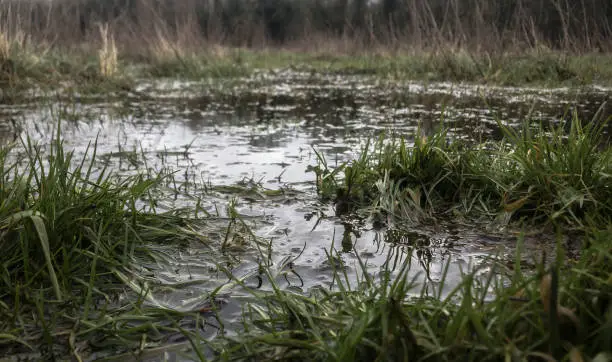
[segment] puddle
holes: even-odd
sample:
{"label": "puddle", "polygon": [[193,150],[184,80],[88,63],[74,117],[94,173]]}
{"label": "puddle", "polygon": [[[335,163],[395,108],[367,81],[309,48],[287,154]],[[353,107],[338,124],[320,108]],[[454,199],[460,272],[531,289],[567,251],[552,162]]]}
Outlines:
{"label": "puddle", "polygon": [[[307,167],[318,163],[312,147],[323,153],[332,166],[355,157],[367,138],[385,132],[413,135],[419,127],[429,134],[443,121],[453,136],[474,140],[501,137],[496,120],[516,124],[529,115],[535,120],[557,122],[574,110],[585,119],[610,117],[612,107],[604,102],[611,97],[612,90],[604,88],[550,90],[456,85],[444,83],[379,83],[374,78],[331,76],[313,76],[308,73],[279,72],[257,74],[250,78],[226,84],[175,81],[143,82],[137,91],[147,97],[133,95],[120,99],[77,98],[77,104],[40,106],[31,100],[11,106],[0,105],[0,140],[6,142],[26,134],[43,144],[50,142],[58,115],[63,118],[62,133],[67,149],[75,148],[76,159],[96,137],[100,160],[123,173],[142,171],[146,167],[155,170],[171,169],[180,187],[190,187],[208,202],[203,208],[212,213],[238,196],[237,210],[246,217],[258,236],[272,241],[272,262],[279,268],[291,260],[291,272],[278,273],[279,286],[307,293],[311,288],[331,286],[334,267],[329,261],[326,253],[333,244],[346,264],[349,277],[358,269],[358,257],[365,261],[372,275],[380,274],[385,262],[396,263],[403,258],[410,258],[417,280],[437,285],[447,261],[450,265],[443,291],[447,294],[460,281],[461,272],[482,264],[488,255],[512,253],[513,235],[502,236],[468,225],[442,224],[401,231],[377,230],[370,225],[354,225],[336,217],[333,206],[317,202],[314,174],[306,172]],[[180,310],[196,308],[210,290],[228,281],[228,277],[204,257],[206,251],[195,248],[182,252],[163,250],[168,262],[149,266],[149,271],[165,287],[153,291],[157,302]],[[239,253],[239,262],[228,263],[236,276],[249,276],[246,284],[257,285],[258,252]],[[246,295],[236,288],[224,296],[231,307],[223,308],[222,317],[237,321],[240,314],[240,299]],[[539,255],[547,243],[527,239],[526,246],[532,255]],[[190,206],[188,199],[168,199],[165,207]],[[246,192],[253,184],[278,193]],[[215,191],[205,195],[206,186]]]}

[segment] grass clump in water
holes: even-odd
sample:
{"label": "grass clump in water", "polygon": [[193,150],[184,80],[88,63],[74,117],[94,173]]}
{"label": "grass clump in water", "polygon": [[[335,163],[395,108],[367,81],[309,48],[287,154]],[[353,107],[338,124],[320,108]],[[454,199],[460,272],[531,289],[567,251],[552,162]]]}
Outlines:
{"label": "grass clump in water", "polygon": [[487,219],[495,218],[504,223],[513,220],[521,220],[532,223],[558,223],[572,227],[584,228],[585,220],[594,220],[600,225],[607,225],[612,208],[612,190],[610,186],[612,171],[612,149],[602,141],[605,123],[592,122],[584,125],[575,116],[569,124],[569,131],[563,125],[553,126],[547,133],[541,126],[534,130],[527,122],[518,130],[498,123],[505,136],[501,142],[488,142],[477,145],[449,139],[447,131],[443,129],[428,137],[416,137],[412,146],[406,138],[394,137],[387,139],[383,136],[376,141],[365,146],[357,159],[331,170],[320,155],[320,165],[315,168],[320,196],[335,200],[340,212],[362,208],[372,209],[396,216],[401,219],[414,221],[434,215],[460,216],[465,215]]}
{"label": "grass clump in water", "polygon": [[[203,234],[209,227],[204,219],[196,220],[180,209],[162,212],[156,210],[156,189],[165,179],[160,175],[142,174],[121,178],[105,168],[97,169],[95,143],[81,160],[75,160],[72,152],[65,152],[58,127],[56,138],[47,151],[27,140],[24,144],[25,152],[14,154],[9,146],[0,149],[0,262],[0,342],[5,354],[34,353],[32,358],[50,360],[71,354],[76,360],[98,349],[115,352],[127,348],[144,348],[161,342],[166,332],[181,333],[172,324],[185,317],[184,313],[175,312],[161,306],[148,306],[143,304],[148,297],[146,283],[135,267],[147,260],[157,260],[148,246],[162,244],[180,247],[190,242],[199,243],[208,242]],[[138,293],[133,300],[122,301],[117,297],[131,288]]]}

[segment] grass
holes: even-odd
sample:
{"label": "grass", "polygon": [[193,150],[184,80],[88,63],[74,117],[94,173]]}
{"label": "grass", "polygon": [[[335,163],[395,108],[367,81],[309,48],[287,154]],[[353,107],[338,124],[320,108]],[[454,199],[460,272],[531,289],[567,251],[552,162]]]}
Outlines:
{"label": "grass", "polygon": [[[259,275],[270,288],[253,289],[222,266],[233,282],[196,298],[212,307],[177,312],[156,300],[145,277],[136,270],[148,260],[157,260],[155,245],[166,245],[177,250],[187,243],[210,244],[210,258],[220,258],[219,251],[244,242],[252,233],[231,207],[226,229],[214,227],[210,218],[195,219],[192,210],[159,211],[156,188],[173,184],[168,175],[150,173],[121,178],[92,161],[97,159],[95,143],[80,161],[63,149],[60,126],[48,150],[24,140],[25,155],[16,158],[9,147],[0,151],[0,246],[3,250],[0,291],[0,341],[4,355],[18,355],[47,360],[71,356],[77,360],[125,352],[134,357],[171,351],[170,336],[184,336],[192,349],[190,358],[204,360],[208,356],[218,360],[436,360],[606,360],[612,340],[612,293],[609,207],[609,148],[601,146],[602,124],[584,125],[575,118],[568,131],[556,126],[545,133],[525,126],[520,132],[505,127],[506,140],[474,147],[448,141],[445,131],[417,139],[413,148],[403,139],[380,140],[365,148],[359,159],[334,170],[318,166],[319,192],[333,199],[339,197],[353,207],[373,207],[418,219],[437,217],[447,209],[493,215],[501,211],[540,223],[550,223],[560,235],[570,226],[581,229],[585,241],[578,260],[567,259],[560,241],[552,264],[537,263],[536,271],[522,271],[520,240],[514,265],[491,259],[489,272],[470,271],[450,293],[444,291],[447,268],[437,284],[417,284],[409,253],[397,262],[391,255],[382,270],[375,274],[357,257],[357,282],[352,282],[340,254],[330,249],[330,265],[335,266],[332,289],[314,288],[306,295],[283,289],[277,282],[282,275],[295,272],[286,260],[276,267],[269,260],[270,250],[261,251]],[[214,318],[214,299],[234,285],[242,286],[253,297],[244,305],[243,328],[235,334],[208,340],[194,326],[205,325],[208,318]],[[561,198],[570,187],[582,197]],[[116,297],[128,291],[129,298],[121,300]]]}
{"label": "grass", "polygon": [[[515,85],[533,84],[537,85],[566,84],[582,85],[594,82],[605,82],[611,78],[609,57],[594,55],[570,56],[552,51],[532,51],[521,54],[498,54],[494,55],[487,53],[477,54],[462,50],[454,51],[448,50],[432,52],[424,51],[387,53],[355,54],[348,55],[328,53],[316,54],[298,54],[287,52],[272,52],[271,55],[277,58],[277,66],[283,67],[282,63],[316,71],[345,74],[373,75],[390,79],[487,83],[488,84]],[[276,63],[271,61],[262,66]]]}
{"label": "grass", "polygon": [[602,143],[604,124],[591,123],[584,125],[574,117],[568,129],[561,125],[546,129],[525,123],[519,131],[501,124],[505,140],[473,146],[450,140],[444,129],[428,137],[416,137],[412,146],[403,137],[381,138],[365,146],[358,158],[331,170],[322,155],[316,168],[318,192],[323,198],[333,200],[345,212],[373,211],[393,214],[395,222],[431,222],[433,218],[484,215],[489,219],[520,220],[530,226],[543,223],[551,225],[559,237],[572,228],[581,229],[583,243],[578,260],[567,258],[560,238],[552,262],[545,262],[545,256],[534,256],[535,270],[526,271],[521,267],[522,237],[518,238],[514,264],[494,257],[486,264],[490,269],[485,273],[478,269],[466,273],[460,283],[447,294],[444,289],[449,263],[437,282],[416,283],[417,275],[411,268],[412,246],[404,245],[408,253],[398,264],[396,255],[390,254],[383,270],[373,274],[357,253],[357,282],[351,282],[340,254],[330,250],[330,265],[335,265],[332,287],[314,289],[306,295],[285,290],[278,284],[276,275],[264,269],[271,292],[251,290],[252,300],[245,308],[243,331],[215,346],[220,360],[395,361],[399,360],[446,361],[609,360],[612,341],[612,293],[610,200],[611,154],[609,145]]}
{"label": "grass", "polygon": [[4,34],[0,39],[0,83],[5,99],[13,94],[18,95],[21,90],[33,88],[52,89],[72,87],[81,92],[101,93],[132,90],[135,79],[165,77],[193,79],[212,78],[232,78],[250,76],[257,70],[294,69],[324,74],[371,75],[388,80],[412,80],[466,82],[506,85],[528,85],[545,86],[605,84],[612,81],[612,62],[607,54],[570,55],[550,50],[531,50],[521,54],[511,53],[505,54],[473,53],[461,50],[427,51],[368,52],[355,54],[348,54],[324,52],[303,53],[282,48],[257,50],[238,48],[209,47],[203,51],[190,51],[178,48],[162,38],[152,45],[150,51],[137,57],[122,54],[121,44],[116,44],[109,28],[100,25],[100,47],[84,46],[71,49],[62,49],[42,44],[36,45],[17,39],[10,39]]}
{"label": "grass", "polygon": [[104,25],[99,25],[100,36],[102,41],[102,45],[99,54],[100,74],[105,77],[111,77],[115,75],[118,71],[117,49],[114,38],[109,32],[109,28],[108,23]]}
{"label": "grass", "polygon": [[612,340],[612,282],[610,239],[612,228],[589,233],[590,245],[578,262],[565,260],[560,249],[555,263],[548,268],[541,263],[537,272],[524,274],[519,266],[513,270],[492,261],[494,268],[482,276],[478,276],[478,271],[468,272],[456,287],[445,296],[442,291],[447,269],[443,273],[439,284],[417,285],[408,257],[395,269],[390,258],[378,277],[371,275],[363,261],[359,259],[357,269],[359,284],[351,285],[345,269],[339,266],[334,273],[335,282],[331,290],[320,288],[304,296],[282,289],[275,281],[275,275],[265,272],[272,289],[269,293],[251,289],[252,301],[245,307],[243,331],[238,336],[228,338],[215,348],[221,361],[264,360],[347,361],[396,361],[401,360],[440,361],[507,360],[516,361],[539,360],[607,360],[611,357],[609,347]]}
{"label": "grass", "polygon": [[[354,75],[373,75],[387,79],[466,82],[507,85],[588,85],[594,83],[605,83],[612,80],[612,63],[607,55],[568,55],[552,51],[544,51],[521,54],[511,54],[491,55],[487,53],[479,54],[472,54],[465,51],[453,52],[416,52],[344,54],[324,53],[302,53],[280,49],[259,50],[214,48],[221,50],[198,53],[182,53],[177,51],[163,56],[154,55],[143,62],[140,71],[143,76],[193,78],[223,78],[248,76],[256,70],[269,70],[290,68],[319,73]],[[138,66],[139,63],[126,58],[124,63]]]}
{"label": "grass", "polygon": [[[293,68],[320,73],[375,75],[390,80],[446,81],[509,85],[572,85],[609,84],[612,80],[612,65],[606,7],[598,14],[594,3],[571,6],[489,6],[485,0],[472,5],[476,10],[462,14],[463,1],[448,2],[446,10],[428,3],[407,5],[384,3],[364,7],[358,2],[348,6],[330,3],[320,7],[281,1],[264,8],[231,4],[213,9],[206,2],[198,1],[186,5],[168,1],[138,6],[131,4],[96,6],[88,1],[42,4],[38,1],[3,1],[0,5],[0,87],[3,91],[49,85],[52,89],[69,84],[90,92],[129,90],[132,80],[144,77],[217,78],[249,76],[257,70]],[[276,7],[283,15],[274,17],[270,11]],[[411,20],[402,23],[396,20],[408,14]]]}
{"label": "grass", "polygon": [[[59,123],[54,140],[48,148],[24,140],[21,155],[8,146],[0,149],[0,296],[0,347],[5,355],[29,355],[34,359],[51,360],[69,357],[80,360],[124,352],[135,359],[150,351],[166,352],[170,338],[182,335],[193,348],[191,358],[204,360],[210,351],[217,360],[477,360],[607,360],[612,339],[611,198],[612,150],[603,141],[605,123],[583,122],[575,117],[567,124],[548,127],[526,123],[518,130],[500,124],[505,140],[474,145],[451,140],[446,130],[414,138],[382,137],[367,144],[357,159],[332,170],[321,155],[316,171],[318,192],[323,199],[335,201],[339,211],[391,216],[396,223],[432,222],[439,218],[460,218],[497,223],[502,226],[517,220],[528,227],[546,225],[559,236],[575,230],[584,241],[578,260],[566,258],[559,240],[553,264],[537,263],[536,271],[522,271],[520,240],[513,266],[492,259],[490,272],[469,272],[450,294],[442,293],[447,271],[437,284],[418,285],[408,256],[396,264],[391,258],[377,275],[358,258],[358,283],[352,283],[341,257],[331,248],[329,264],[336,267],[332,289],[317,288],[301,295],[278,285],[279,276],[295,272],[287,260],[275,267],[269,259],[270,250],[261,253],[259,273],[270,287],[269,292],[251,288],[224,267],[232,282],[195,299],[208,307],[183,311],[168,308],[154,297],[152,279],[140,269],[163,258],[157,246],[166,246],[171,254],[190,244],[206,245],[210,260],[221,261],[235,248],[243,250],[256,238],[230,203],[227,219],[220,226],[213,217],[196,218],[197,209],[161,208],[162,188],[194,198],[198,191],[173,179],[172,173],[145,172],[124,178],[99,165],[95,142],[82,160],[64,150]],[[221,335],[209,342],[198,328],[215,316],[214,299],[236,284],[253,296],[244,306],[243,327],[236,335]],[[213,191],[256,200],[278,197],[291,190],[269,191],[248,180],[234,187],[208,187]],[[138,161],[137,151],[125,156]]]}
{"label": "grass", "polygon": [[[139,173],[133,176],[120,177],[97,163],[96,144],[92,144],[82,159],[75,159],[73,152],[65,152],[61,137],[61,130],[58,124],[56,137],[48,149],[24,140],[24,153],[15,153],[10,145],[0,149],[0,247],[3,251],[0,266],[0,346],[5,356],[31,352],[34,359],[52,360],[70,355],[79,361],[102,349],[104,353],[143,349],[162,344],[169,335],[181,333],[181,320],[195,320],[197,325],[205,319],[198,310],[178,312],[157,301],[151,293],[145,266],[160,261],[159,246],[165,246],[169,252],[177,253],[189,244],[212,245],[217,241],[215,235],[231,233],[236,238],[244,227],[239,221],[218,223],[214,216],[195,218],[193,209],[175,208],[165,212],[158,203],[162,190],[173,184],[172,174]],[[220,260],[219,248],[209,247],[210,260]],[[245,245],[250,239],[248,234],[239,238]],[[200,297],[202,304],[210,300],[207,295]],[[128,299],[120,299],[120,295],[129,295]],[[240,217],[234,212],[234,219]]]}
{"label": "grass", "polygon": [[477,145],[449,139],[447,131],[442,129],[427,137],[415,137],[413,146],[408,139],[400,137],[380,138],[367,144],[357,158],[334,169],[328,167],[323,157],[319,155],[320,163],[314,170],[317,174],[318,188],[321,198],[335,200],[339,212],[362,209],[395,216],[399,220],[416,222],[433,217],[456,217],[466,216],[487,221],[496,220],[502,225],[519,220],[533,224],[557,224],[572,228],[584,228],[590,220],[599,225],[607,225],[612,207],[612,190],[609,185],[612,177],[612,148],[603,142],[605,122],[592,122],[585,124],[575,116],[568,123],[545,129],[543,125],[533,127],[525,121],[520,131],[498,123],[506,138],[499,142],[487,142]]}
{"label": "grass", "polygon": [[0,99],[6,102],[14,98],[19,98],[23,91],[32,89],[56,92],[60,89],[66,89],[75,88],[80,91],[101,93],[105,92],[130,89],[132,81],[124,74],[119,74],[118,70],[117,53],[112,37],[101,26],[100,30],[103,44],[99,51],[86,52],[66,49],[58,49],[47,44],[33,44],[29,37],[21,33],[11,38],[7,34],[0,32]]}
{"label": "grass", "polygon": [[[569,124],[546,128],[525,123],[519,131],[501,124],[505,140],[474,146],[449,140],[444,129],[428,137],[417,137],[412,147],[405,138],[382,138],[365,146],[358,158],[335,169],[328,168],[322,155],[316,169],[318,189],[321,196],[346,205],[344,212],[381,211],[393,214],[396,222],[431,222],[434,218],[483,215],[488,219],[521,220],[527,228],[547,223],[558,237],[554,257],[547,261],[545,254],[533,256],[535,269],[525,270],[522,266],[522,236],[518,237],[514,263],[495,257],[484,264],[490,269],[467,271],[460,283],[449,292],[444,290],[449,264],[436,282],[417,283],[417,273],[411,268],[413,245],[400,245],[409,252],[397,261],[397,249],[391,252],[381,271],[372,271],[353,249],[357,262],[356,281],[349,276],[341,255],[333,247],[327,255],[334,269],[332,287],[315,288],[304,294],[282,288],[278,273],[265,264],[260,267],[269,291],[242,286],[253,296],[243,309],[243,329],[236,335],[217,340],[210,345],[220,361],[268,360],[343,361],[454,361],[609,360],[612,341],[612,224],[610,220],[610,147],[602,142],[604,124],[590,123],[584,125],[575,117]],[[578,259],[566,258],[562,238],[570,229],[578,229],[583,242]]]}

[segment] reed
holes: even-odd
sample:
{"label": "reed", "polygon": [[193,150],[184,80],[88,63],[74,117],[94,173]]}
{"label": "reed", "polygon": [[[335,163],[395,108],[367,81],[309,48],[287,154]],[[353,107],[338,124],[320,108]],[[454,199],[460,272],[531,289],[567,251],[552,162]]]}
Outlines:
{"label": "reed", "polygon": [[109,30],[109,24],[100,24],[99,27],[100,36],[102,44],[98,53],[100,68],[100,74],[105,77],[110,77],[116,75],[118,71],[118,56],[117,49],[113,35]]}
{"label": "reed", "polygon": [[[57,86],[57,82],[89,85],[109,81],[108,77],[177,76],[196,78],[216,76],[243,76],[259,68],[298,66],[323,71],[375,74],[391,78],[464,81],[503,84],[586,84],[611,81],[612,75],[609,53],[612,36],[607,2],[596,0],[579,2],[574,5],[557,1],[517,2],[493,4],[483,0],[455,0],[444,2],[386,0],[376,4],[368,4],[362,0],[305,3],[291,0],[258,1],[247,3],[231,0],[196,0],[185,2],[137,0],[133,1],[113,0],[102,4],[90,0],[45,2],[2,0],[0,4],[0,21],[3,33],[10,43],[19,38],[28,41],[26,56],[10,55],[17,85],[30,81]],[[126,66],[120,72],[115,64],[119,61]],[[95,56],[98,64],[90,64]]]}

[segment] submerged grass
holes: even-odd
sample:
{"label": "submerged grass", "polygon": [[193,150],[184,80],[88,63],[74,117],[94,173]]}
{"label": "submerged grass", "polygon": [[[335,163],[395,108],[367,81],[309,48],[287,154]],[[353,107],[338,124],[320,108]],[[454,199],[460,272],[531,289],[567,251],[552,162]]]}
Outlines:
{"label": "submerged grass", "polygon": [[585,124],[575,116],[567,124],[553,126],[546,130],[543,125],[535,126],[525,123],[517,130],[498,122],[505,136],[501,142],[486,142],[478,145],[449,139],[446,129],[442,129],[429,136],[416,136],[412,145],[407,138],[382,136],[364,147],[359,157],[332,170],[319,155],[320,165],[313,170],[317,173],[318,189],[321,196],[335,201],[339,212],[357,209],[368,209],[394,216],[401,220],[415,222],[434,215],[451,217],[464,216],[487,220],[495,219],[502,225],[519,220],[533,224],[558,224],[573,228],[584,228],[589,221],[599,225],[609,225],[612,208],[612,148],[603,142],[605,122],[590,122]]}

